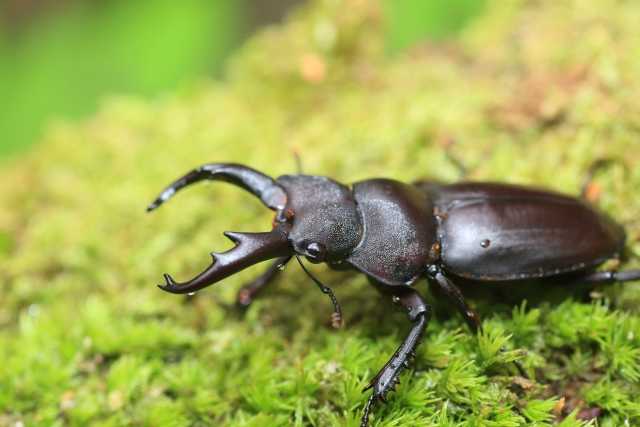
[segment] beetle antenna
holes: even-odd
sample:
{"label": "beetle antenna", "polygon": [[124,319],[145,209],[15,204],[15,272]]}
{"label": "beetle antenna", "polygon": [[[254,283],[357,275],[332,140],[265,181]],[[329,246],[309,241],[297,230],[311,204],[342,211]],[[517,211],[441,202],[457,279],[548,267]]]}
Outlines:
{"label": "beetle antenna", "polygon": [[334,312],[332,315],[332,326],[337,329],[344,325],[344,321],[339,303],[329,287],[328,287],[323,284],[309,272],[302,262],[298,254],[295,252],[295,256],[298,261],[300,265],[308,276],[315,282],[323,293],[329,295],[334,305]]}
{"label": "beetle antenna", "polygon": [[296,150],[295,148],[291,150],[294,157],[294,158],[296,165],[297,174],[300,175],[304,172],[302,172],[302,167],[301,158],[299,153],[297,149]]}

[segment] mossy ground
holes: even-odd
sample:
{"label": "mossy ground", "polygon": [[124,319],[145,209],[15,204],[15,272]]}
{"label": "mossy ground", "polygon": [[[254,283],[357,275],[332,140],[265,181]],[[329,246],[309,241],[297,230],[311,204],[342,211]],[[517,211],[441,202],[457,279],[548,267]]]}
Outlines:
{"label": "mossy ground", "polygon": [[[164,294],[154,286],[167,271],[179,280],[195,275],[210,263],[206,252],[231,247],[221,231],[268,231],[272,215],[254,198],[235,188],[220,184],[191,188],[149,216],[144,209],[162,187],[190,168],[209,161],[243,163],[274,176],[296,171],[293,149],[300,154],[305,174],[324,174],[345,183],[380,175],[406,181],[422,178],[453,182],[459,177],[452,157],[469,169],[469,179],[533,184],[575,194],[587,169],[596,159],[607,158],[613,162],[596,176],[600,206],[624,224],[628,232],[627,253],[619,269],[640,268],[640,38],[640,3],[625,1],[520,1],[492,3],[484,15],[453,42],[421,46],[397,56],[386,55],[382,41],[383,15],[373,1],[314,1],[281,26],[264,30],[235,55],[224,82],[202,82],[150,101],[122,96],[107,99],[98,115],[80,124],[58,123],[38,149],[1,167],[0,206],[0,425],[94,425],[357,426],[366,397],[359,391],[392,354],[409,328],[403,314],[392,312],[359,273],[334,273],[319,265],[312,270],[336,292],[348,321],[340,332],[329,329],[330,302],[293,263],[245,313],[224,309],[216,300],[233,301],[235,292],[265,267],[256,266],[190,298]],[[376,409],[373,426],[430,425],[508,426],[553,424],[560,395],[566,395],[565,409],[602,407],[601,426],[640,424],[640,284],[608,287],[592,303],[559,299],[532,303],[500,304],[483,296],[472,301],[487,321],[484,337],[471,336],[459,316],[421,287],[437,311],[410,371],[405,373],[397,393],[390,394],[391,405]],[[510,361],[518,357],[536,380],[534,384],[518,381]],[[498,353],[500,345],[529,352]],[[582,425],[570,416],[561,425]]]}

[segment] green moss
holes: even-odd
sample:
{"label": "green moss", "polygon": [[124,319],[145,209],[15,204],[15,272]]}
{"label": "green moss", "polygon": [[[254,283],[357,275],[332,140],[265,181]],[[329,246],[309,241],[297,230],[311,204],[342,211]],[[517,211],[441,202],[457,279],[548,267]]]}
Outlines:
{"label": "green moss", "polygon": [[[107,99],[98,115],[80,124],[58,123],[38,150],[1,167],[0,209],[0,427],[21,420],[27,425],[156,425],[357,426],[365,399],[359,392],[395,350],[409,327],[403,315],[391,312],[362,275],[312,268],[340,299],[348,322],[342,331],[329,330],[330,302],[298,268],[290,267],[244,314],[226,310],[216,300],[232,301],[236,291],[262,270],[258,265],[190,298],[162,294],[154,285],[165,271],[177,278],[191,277],[208,265],[207,251],[230,248],[221,231],[268,231],[271,216],[254,198],[227,185],[192,188],[152,215],[143,213],[146,205],[163,186],[183,172],[206,161],[244,163],[273,176],[295,171],[294,149],[301,155],[304,171],[350,182],[381,175],[406,181],[421,178],[455,182],[459,173],[451,157],[460,160],[473,180],[495,180],[540,185],[575,194],[588,166],[599,157],[613,160],[595,179],[602,190],[599,205],[625,224],[629,237],[621,269],[639,268],[640,162],[640,61],[638,16],[640,4],[622,1],[489,3],[482,17],[448,45],[426,45],[392,56],[385,54],[381,33],[384,17],[373,1],[313,1],[281,26],[265,29],[236,54],[224,82],[202,82],[152,101],[122,96]],[[602,407],[604,427],[640,421],[640,354],[639,285],[632,283],[601,290],[604,297],[591,304],[568,299],[522,304],[488,302],[484,297],[472,302],[487,321],[485,335],[472,336],[446,303],[432,300],[436,314],[414,363],[388,405],[375,410],[373,426],[417,425],[515,426],[552,424],[559,397],[567,394],[566,407]],[[514,380],[513,358],[521,361],[537,381],[533,384]],[[560,425],[582,426],[572,413]],[[503,355],[496,350],[503,344],[513,350]]]}

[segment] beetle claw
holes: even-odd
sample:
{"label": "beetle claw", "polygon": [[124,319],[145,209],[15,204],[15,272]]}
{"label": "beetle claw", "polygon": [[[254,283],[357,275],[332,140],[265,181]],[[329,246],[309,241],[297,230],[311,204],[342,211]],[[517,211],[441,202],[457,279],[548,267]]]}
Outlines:
{"label": "beetle claw", "polygon": [[278,206],[283,205],[286,199],[283,189],[278,186],[273,179],[259,172],[245,166],[227,163],[215,163],[205,165],[195,169],[188,173],[171,184],[148,206],[147,211],[152,211],[170,198],[178,191],[185,186],[204,180],[215,181],[225,181],[240,187],[248,191],[256,196],[270,209],[275,210]]}
{"label": "beetle claw", "polygon": [[287,256],[291,250],[287,235],[290,225],[279,225],[270,232],[260,233],[224,233],[228,238],[236,243],[234,247],[223,253],[212,253],[213,262],[205,271],[195,278],[187,282],[181,283],[175,282],[168,274],[164,275],[166,284],[159,287],[168,292],[176,294],[190,294],[215,283],[252,265],[273,258]]}

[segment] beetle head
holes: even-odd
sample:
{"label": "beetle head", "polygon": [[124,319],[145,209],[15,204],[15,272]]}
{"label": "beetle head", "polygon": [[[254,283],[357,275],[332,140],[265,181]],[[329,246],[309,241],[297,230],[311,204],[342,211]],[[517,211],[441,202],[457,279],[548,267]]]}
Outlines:
{"label": "beetle head", "polygon": [[278,178],[275,183],[283,189],[286,196],[286,204],[276,213],[276,223],[292,225],[288,234],[293,250],[300,255],[305,255],[308,260],[313,263],[327,262],[334,263],[344,260],[347,254],[357,243],[360,237],[360,224],[355,201],[349,188],[323,176],[287,175]]}
{"label": "beetle head", "polygon": [[213,262],[209,268],[192,280],[184,283],[176,283],[170,276],[165,275],[166,284],[160,288],[172,293],[191,293],[217,282],[261,261],[284,256],[303,255],[313,263],[326,262],[335,266],[345,259],[348,253],[357,243],[360,238],[360,223],[355,202],[349,188],[325,177],[298,175],[286,175],[274,180],[259,172],[241,165],[231,164],[209,164],[194,170],[167,187],[153,203],[149,205],[148,211],[154,210],[186,185],[202,180],[216,180],[228,182],[243,188],[256,196],[268,207],[276,212],[273,231],[265,233],[224,233],[228,238],[236,243],[235,247],[224,253],[212,253]]}

